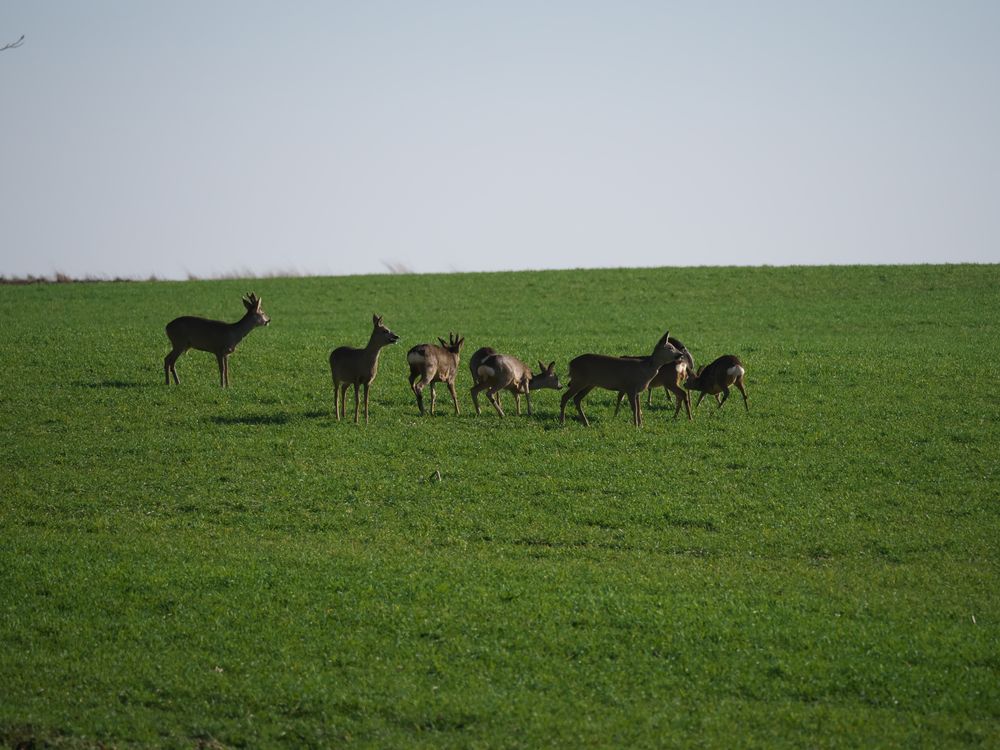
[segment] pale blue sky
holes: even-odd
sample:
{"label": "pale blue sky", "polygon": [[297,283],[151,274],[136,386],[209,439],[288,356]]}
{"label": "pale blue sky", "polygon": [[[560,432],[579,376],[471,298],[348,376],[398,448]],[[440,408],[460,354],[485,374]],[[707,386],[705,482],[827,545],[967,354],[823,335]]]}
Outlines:
{"label": "pale blue sky", "polygon": [[344,274],[385,271],[384,261],[419,271],[724,264],[1000,262],[1000,2],[517,2],[177,2],[0,0],[0,44],[26,34],[24,46],[0,53],[0,274],[208,275],[238,270]]}

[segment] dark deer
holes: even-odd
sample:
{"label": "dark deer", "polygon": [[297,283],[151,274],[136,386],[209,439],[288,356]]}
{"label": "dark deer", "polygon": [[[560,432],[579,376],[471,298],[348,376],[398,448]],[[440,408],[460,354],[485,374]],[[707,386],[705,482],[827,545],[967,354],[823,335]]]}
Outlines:
{"label": "dark deer", "polygon": [[[697,374],[690,374],[685,383],[686,389],[701,391],[695,406],[697,408],[705,394],[713,394],[720,409],[730,395],[729,387],[735,384],[741,393],[747,413],[749,412],[748,403],[748,398],[744,385],[745,369],[740,359],[735,355],[723,355],[708,365],[700,369]],[[723,394],[720,401],[719,393]]]}
{"label": "dark deer", "polygon": [[221,387],[229,387],[228,358],[242,339],[246,337],[255,327],[269,325],[270,319],[261,308],[261,300],[252,293],[248,293],[242,301],[246,309],[245,315],[235,323],[230,323],[191,316],[185,316],[174,319],[166,327],[166,333],[173,347],[164,360],[164,368],[167,386],[172,374],[175,385],[180,383],[175,367],[176,360],[190,348],[216,354],[220,375]]}
{"label": "dark deer", "polygon": [[379,356],[382,348],[398,341],[400,337],[384,326],[382,316],[375,314],[372,319],[373,331],[365,348],[339,347],[332,351],[329,358],[334,392],[334,410],[338,421],[345,416],[346,402],[346,392],[349,385],[354,385],[354,421],[356,425],[359,420],[359,385],[364,387],[364,417],[367,425],[369,417],[369,389],[377,374]]}
{"label": "dark deer", "polygon": [[560,422],[565,423],[565,409],[569,399],[573,398],[582,422],[586,426],[590,425],[582,409],[582,401],[588,393],[596,387],[624,393],[628,396],[633,413],[634,424],[638,427],[642,424],[640,393],[646,389],[661,367],[682,357],[682,352],[668,342],[669,333],[665,333],[658,342],[649,356],[641,359],[631,359],[595,354],[584,354],[571,361],[569,367],[570,382],[561,402]]}
{"label": "dark deer", "polygon": [[448,343],[439,337],[440,346],[433,344],[420,344],[410,349],[407,355],[407,360],[410,368],[409,381],[416,398],[421,416],[425,413],[422,394],[424,388],[430,385],[431,401],[430,414],[434,415],[436,396],[434,386],[436,382],[445,382],[451,395],[456,415],[460,414],[455,385],[459,362],[459,354],[465,339],[450,333]]}

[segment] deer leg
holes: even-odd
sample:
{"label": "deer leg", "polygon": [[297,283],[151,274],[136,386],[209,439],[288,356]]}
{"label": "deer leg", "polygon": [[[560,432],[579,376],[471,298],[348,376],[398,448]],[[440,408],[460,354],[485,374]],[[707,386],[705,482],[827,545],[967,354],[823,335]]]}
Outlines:
{"label": "deer leg", "polygon": [[741,393],[743,398],[746,411],[749,412],[748,401],[748,397],[744,387],[743,378],[741,377],[735,381],[735,384]]}
{"label": "deer leg", "polygon": [[345,382],[341,384],[340,401],[340,417],[346,419],[346,394],[349,384]]}
{"label": "deer leg", "polygon": [[175,364],[177,360],[187,349],[180,347],[174,347],[164,359],[164,365],[166,385],[170,386],[170,377],[173,376],[175,384],[179,384],[179,380],[176,373]]}
{"label": "deer leg", "polygon": [[695,409],[697,409],[707,392],[703,391],[699,393],[699,397],[696,403],[695,404]]}
{"label": "deer leg", "polygon": [[229,386],[229,381],[228,358],[228,354],[223,357],[224,372],[225,384],[228,389]]}
{"label": "deer leg", "polygon": [[363,386],[364,390],[364,410],[365,422],[367,426],[369,419],[369,392],[370,384],[366,382]]}
{"label": "deer leg", "polygon": [[715,394],[716,401],[718,402],[718,408],[721,409],[723,405],[729,397],[730,392],[728,387],[723,388],[723,395],[720,401],[718,394]]}
{"label": "deer leg", "polygon": [[639,427],[642,421],[641,412],[641,395],[638,393],[629,393],[628,396],[633,415],[634,426]]}
{"label": "deer leg", "polygon": [[691,418],[688,394],[683,389],[676,385],[670,389],[675,397],[675,403],[676,401],[674,416],[673,418],[676,419],[683,405],[687,408],[687,414],[689,421]]}
{"label": "deer leg", "polygon": [[478,398],[478,394],[485,388],[485,384],[481,382],[477,382],[470,392],[474,405],[475,410],[477,415],[481,415],[481,410]]}
{"label": "deer leg", "polygon": [[224,355],[220,354],[217,354],[217,362],[219,370],[220,376],[220,384],[223,388],[226,386],[225,377]]}
{"label": "deer leg", "polygon": [[354,423],[358,425],[359,417],[359,387],[358,383],[353,383],[354,401]]}
{"label": "deer leg", "polygon": [[339,421],[340,419],[339,406],[339,385],[335,379],[333,379],[334,410],[336,419]]}
{"label": "deer leg", "polygon": [[[532,415],[532,412],[530,396],[530,390],[526,390],[524,393],[526,404],[527,415],[530,416]],[[518,414],[520,414],[520,410],[518,408]]]}
{"label": "deer leg", "polygon": [[504,387],[503,385],[495,385],[487,391],[487,397],[500,417],[504,417],[505,416],[500,403],[499,395]]}
{"label": "deer leg", "polygon": [[487,390],[487,397],[500,417],[504,417],[505,415],[503,411],[499,400],[498,391],[500,389],[494,389]]}
{"label": "deer leg", "polygon": [[430,408],[430,413],[433,417],[435,414],[436,396],[435,387],[435,383],[431,381],[430,386],[431,401]]}
{"label": "deer leg", "polygon": [[460,415],[460,410],[458,402],[456,390],[455,386],[454,381],[448,381],[447,384],[453,403],[456,415]]}
{"label": "deer leg", "polygon": [[567,388],[561,399],[560,412],[560,424],[565,424],[565,412],[566,406],[573,393],[573,387],[571,382]]}
{"label": "deer leg", "polygon": [[647,390],[647,407],[651,409],[653,398],[653,393],[654,389],[651,385]]}
{"label": "deer leg", "polygon": [[582,408],[582,402],[585,397],[593,388],[593,385],[582,389],[574,396],[574,401],[582,422],[584,425],[589,427],[589,423]]}
{"label": "deer leg", "polygon": [[625,391],[620,391],[617,395],[617,399],[614,413],[613,417],[617,417],[620,410],[621,405],[626,395]]}
{"label": "deer leg", "polygon": [[520,392],[515,389],[514,393],[516,409],[516,413],[519,417],[521,415]]}
{"label": "deer leg", "polygon": [[420,416],[424,415],[425,411],[423,401],[422,392],[426,384],[423,380],[422,380],[413,385],[413,389],[419,410]]}

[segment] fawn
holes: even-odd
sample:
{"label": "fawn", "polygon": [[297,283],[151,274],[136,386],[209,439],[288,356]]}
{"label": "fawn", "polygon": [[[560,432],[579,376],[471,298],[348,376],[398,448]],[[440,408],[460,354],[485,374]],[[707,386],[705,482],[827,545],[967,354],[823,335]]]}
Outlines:
{"label": "fawn", "polygon": [[271,320],[261,308],[261,300],[252,293],[248,293],[242,301],[246,309],[245,315],[235,323],[230,323],[191,316],[178,317],[167,324],[166,333],[173,347],[164,360],[166,383],[169,387],[171,374],[176,385],[180,383],[175,367],[176,360],[190,348],[210,352],[216,355],[219,369],[221,386],[225,388],[229,386],[228,367],[228,358],[242,339],[246,337],[250,331],[259,326],[267,326]]}
{"label": "fawn", "polygon": [[377,374],[379,356],[382,348],[395,343],[399,340],[399,336],[383,325],[383,317],[374,313],[372,320],[373,330],[365,348],[355,348],[344,346],[334,349],[329,357],[334,393],[334,410],[338,421],[345,416],[346,402],[346,392],[349,385],[354,385],[354,421],[356,425],[359,420],[359,384],[364,388],[364,416],[367,425],[369,417],[369,389]]}

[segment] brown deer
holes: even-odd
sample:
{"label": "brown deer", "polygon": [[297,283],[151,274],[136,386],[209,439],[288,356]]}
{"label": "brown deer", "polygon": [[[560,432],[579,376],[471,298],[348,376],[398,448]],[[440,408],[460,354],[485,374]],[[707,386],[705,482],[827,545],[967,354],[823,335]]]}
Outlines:
{"label": "brown deer", "polygon": [[334,392],[334,410],[338,421],[345,416],[346,404],[346,392],[349,385],[354,385],[354,421],[356,425],[359,420],[359,384],[364,388],[364,415],[366,425],[369,419],[369,389],[377,374],[379,356],[382,348],[398,341],[400,337],[385,326],[382,317],[376,314],[372,317],[373,331],[365,348],[339,347],[332,351],[329,358]]}
{"label": "brown deer", "polygon": [[514,393],[517,415],[521,415],[520,402],[521,393],[525,395],[528,416],[532,415],[530,395],[531,391],[545,388],[560,389],[561,386],[554,368],[554,361],[547,366],[539,361],[539,374],[533,374],[528,366],[520,360],[509,355],[494,353],[482,356],[484,351],[492,349],[486,348],[478,350],[474,355],[469,365],[476,365],[473,376],[476,383],[471,392],[477,415],[481,414],[478,398],[478,393],[487,389],[487,397],[501,417],[505,416],[499,401],[499,392],[504,389]]}
{"label": "brown deer", "polygon": [[269,325],[270,319],[261,308],[261,300],[252,293],[248,293],[242,301],[246,309],[245,315],[235,323],[230,323],[191,316],[182,316],[171,321],[166,327],[166,333],[173,347],[164,360],[166,383],[169,387],[171,374],[176,385],[180,383],[175,367],[176,360],[190,348],[210,352],[216,355],[219,368],[221,387],[229,387],[228,358],[242,339],[246,337],[255,327]]}
{"label": "brown deer", "polygon": [[[730,395],[729,387],[735,384],[743,396],[744,404],[748,414],[748,398],[744,385],[745,369],[740,359],[735,355],[723,355],[708,365],[700,369],[697,374],[691,373],[684,384],[687,389],[701,391],[695,406],[697,408],[705,394],[713,394],[720,409]],[[718,393],[723,393],[720,401]]]}
{"label": "brown deer", "polygon": [[436,396],[434,386],[436,382],[444,382],[450,391],[456,415],[460,414],[455,385],[459,362],[459,354],[465,339],[449,333],[449,342],[439,338],[440,346],[433,344],[420,344],[410,349],[407,355],[407,360],[410,368],[409,381],[416,398],[421,416],[425,413],[422,394],[424,388],[430,385],[431,401],[430,414],[434,415]]}
{"label": "brown deer", "polygon": [[632,409],[634,423],[638,428],[642,423],[640,393],[646,389],[661,367],[682,357],[682,352],[668,342],[669,331],[657,343],[649,357],[638,359],[631,359],[595,354],[584,354],[571,361],[569,367],[570,382],[561,402],[560,423],[564,425],[566,405],[571,397],[574,401],[583,424],[590,426],[582,407],[582,401],[591,390],[597,387],[627,394]]}
{"label": "brown deer", "polygon": [[[688,419],[692,419],[689,394],[682,386],[687,375],[694,372],[694,360],[689,350],[677,338],[669,337],[668,342],[682,352],[682,357],[674,362],[668,364],[661,368],[648,387],[647,407],[651,406],[654,389],[659,386],[663,387],[669,401],[671,393],[675,396],[676,404],[673,418],[677,417],[682,406],[685,407]],[[616,404],[614,415],[618,415],[622,403],[626,395],[624,392],[619,392]],[[643,357],[630,357],[628,359],[642,359]]]}

